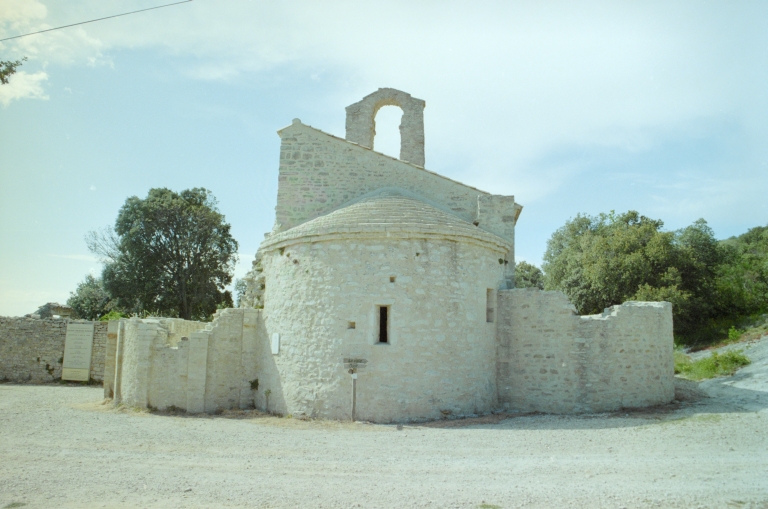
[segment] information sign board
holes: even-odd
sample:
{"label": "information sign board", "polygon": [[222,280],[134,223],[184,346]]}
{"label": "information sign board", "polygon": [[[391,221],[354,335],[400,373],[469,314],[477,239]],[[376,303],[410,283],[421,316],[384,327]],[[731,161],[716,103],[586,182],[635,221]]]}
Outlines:
{"label": "information sign board", "polygon": [[93,345],[94,323],[68,323],[66,335],[62,372],[62,380],[88,381],[90,377],[91,358]]}
{"label": "information sign board", "polygon": [[357,370],[365,368],[367,363],[367,359],[359,358],[344,358],[343,361],[345,368],[352,371],[350,372],[356,372]]}

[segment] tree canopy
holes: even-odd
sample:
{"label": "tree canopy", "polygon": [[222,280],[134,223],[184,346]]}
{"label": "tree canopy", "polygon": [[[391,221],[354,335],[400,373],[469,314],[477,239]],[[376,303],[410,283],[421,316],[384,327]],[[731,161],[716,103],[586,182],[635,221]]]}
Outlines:
{"label": "tree canopy", "polygon": [[532,264],[522,261],[515,264],[515,288],[527,288],[531,287],[540,289],[544,289],[544,275],[541,269]]}
{"label": "tree canopy", "polygon": [[[742,253],[763,241],[734,240],[735,247],[718,242],[703,218],[683,229],[673,232],[663,230],[663,222],[645,217],[632,210],[622,214],[610,213],[597,216],[578,215],[555,232],[549,241],[544,258],[545,288],[563,291],[583,315],[597,313],[606,307],[629,300],[670,301],[673,305],[675,333],[683,337],[689,337],[719,318],[737,313],[755,312],[766,305],[766,299],[749,303],[740,285],[745,273],[753,274],[755,287],[763,284],[755,263],[746,268],[738,269]],[[749,237],[763,239],[760,232]]]}
{"label": "tree canopy", "polygon": [[79,284],[75,292],[71,292],[66,305],[72,307],[77,318],[92,320],[97,320],[102,316],[110,312],[113,307],[109,294],[105,291],[101,279],[96,278],[89,274],[84,281]]}
{"label": "tree canopy", "polygon": [[86,240],[90,249],[103,257],[105,266],[102,277],[105,289],[122,310],[138,313],[147,312],[190,319],[206,319],[220,306],[232,307],[232,295],[224,289],[232,280],[238,245],[230,233],[230,226],[216,207],[217,202],[207,189],[195,188],[177,193],[165,188],[150,189],[147,198],[129,197],[119,212],[113,229],[99,233],[91,232]]}
{"label": "tree canopy", "polygon": [[17,67],[21,66],[23,62],[27,60],[27,56],[21,59],[23,60],[9,61],[0,61],[0,84],[8,84],[11,76],[17,71]]}
{"label": "tree canopy", "polygon": [[744,314],[754,313],[765,310],[768,305],[768,226],[752,228],[745,233],[737,237],[733,237],[721,242],[728,253],[730,263],[721,267],[719,272],[718,289],[726,298],[725,300],[735,309]]}

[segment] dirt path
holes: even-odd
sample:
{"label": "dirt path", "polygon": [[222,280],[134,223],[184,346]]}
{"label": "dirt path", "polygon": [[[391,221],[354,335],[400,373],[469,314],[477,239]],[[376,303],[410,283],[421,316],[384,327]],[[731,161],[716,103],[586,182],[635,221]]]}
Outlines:
{"label": "dirt path", "polygon": [[552,507],[617,508],[653,507],[768,508],[768,367],[759,360],[732,378],[706,382],[699,386],[713,397],[638,412],[576,417],[533,415],[404,427],[330,422],[307,422],[269,417],[186,417],[118,411],[100,403],[101,389],[88,387],[0,385],[0,507],[118,508],[288,507],[437,507],[476,508]]}

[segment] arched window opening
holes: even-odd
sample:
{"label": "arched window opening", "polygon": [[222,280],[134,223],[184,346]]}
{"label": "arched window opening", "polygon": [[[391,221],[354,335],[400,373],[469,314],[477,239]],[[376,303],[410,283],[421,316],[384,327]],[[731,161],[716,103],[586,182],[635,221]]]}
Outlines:
{"label": "arched window opening", "polygon": [[379,109],[374,119],[375,131],[373,149],[399,159],[401,150],[401,134],[399,128],[402,119],[403,111],[400,107],[394,106],[384,106]]}

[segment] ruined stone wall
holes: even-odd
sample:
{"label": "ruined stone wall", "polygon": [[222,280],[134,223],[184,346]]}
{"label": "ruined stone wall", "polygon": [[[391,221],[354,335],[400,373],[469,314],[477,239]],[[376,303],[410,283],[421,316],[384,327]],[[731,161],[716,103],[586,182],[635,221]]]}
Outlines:
{"label": "ruined stone wall", "polygon": [[115,401],[137,407],[165,409],[173,407],[191,412],[215,412],[223,409],[252,407],[255,395],[248,383],[255,378],[258,367],[257,342],[264,339],[259,336],[260,311],[251,309],[228,309],[218,312],[212,323],[195,322],[178,319],[140,319],[121,320],[115,351],[115,385],[113,389]]}
{"label": "ruined stone wall", "polygon": [[92,349],[90,375],[91,380],[99,381],[103,381],[104,375],[107,342],[108,326],[108,322],[98,321],[94,323],[94,336]]}
{"label": "ruined stone wall", "polygon": [[[300,243],[262,253],[266,282],[264,315],[267,337],[279,336],[279,352],[271,356],[279,375],[280,386],[271,387],[273,409],[283,413],[335,419],[350,419],[352,380],[343,363],[343,358],[362,358],[368,361],[357,380],[357,418],[377,422],[435,419],[449,413],[465,415],[490,411],[496,406],[495,357],[495,323],[488,321],[488,288],[493,296],[503,276],[504,265],[498,262],[504,251],[479,244],[459,242],[446,238],[374,238],[352,235],[348,238]],[[378,306],[389,306],[389,344],[378,343]]]}
{"label": "ruined stone wall", "polygon": [[[67,323],[90,323],[63,319],[38,319],[22,317],[0,317],[0,378],[8,381],[40,383],[60,380],[66,335]],[[91,362],[90,379],[102,382],[105,365],[108,322],[94,322],[94,337]]]}
{"label": "ruined stone wall", "polygon": [[104,397],[110,399],[114,397],[115,367],[119,321],[110,321],[108,324],[107,336],[105,349],[104,370],[103,384],[104,390]]}
{"label": "ruined stone wall", "polygon": [[498,303],[499,313],[497,374],[499,403],[512,410],[566,413],[609,411],[627,407],[640,407],[669,402],[674,396],[673,378],[674,372],[671,304],[663,302],[629,302],[608,309],[601,315],[578,316],[574,307],[563,293],[526,289],[500,291]]}
{"label": "ruined stone wall", "polygon": [[477,218],[478,196],[489,194],[396,159],[359,146],[297,122],[281,131],[281,146],[278,197],[276,212],[276,221],[279,231],[283,231],[333,210],[358,197],[381,188],[394,186],[414,192],[440,205],[466,221],[472,222]]}

